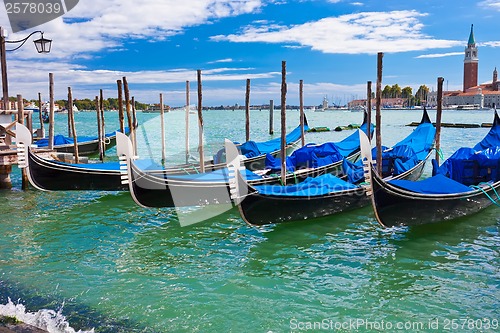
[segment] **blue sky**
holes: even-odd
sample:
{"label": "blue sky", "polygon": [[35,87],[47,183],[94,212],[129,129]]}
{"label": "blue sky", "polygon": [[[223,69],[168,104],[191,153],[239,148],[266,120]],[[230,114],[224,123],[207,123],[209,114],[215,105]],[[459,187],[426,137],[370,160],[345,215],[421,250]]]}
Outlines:
{"label": "blue sky", "polygon": [[[202,69],[204,105],[222,105],[244,104],[246,79],[251,79],[251,104],[265,104],[271,99],[280,104],[281,62],[287,61],[288,104],[298,104],[298,81],[304,79],[304,100],[306,105],[318,105],[326,95],[331,103],[344,104],[354,98],[365,98],[367,80],[376,81],[376,53],[384,52],[383,86],[398,83],[401,87],[410,86],[415,90],[422,84],[435,89],[438,75],[445,78],[445,89],[462,89],[464,47],[473,23],[479,58],[479,79],[481,83],[491,81],[493,69],[500,66],[500,0],[423,0],[419,1],[383,0],[359,1],[351,0],[144,0],[82,0],[74,9],[61,17],[31,30],[9,35],[8,39],[20,39],[33,30],[43,30],[47,38],[53,39],[52,53],[45,55],[37,55],[33,45],[26,45],[18,51],[7,53],[10,96],[20,93],[26,98],[36,98],[38,92],[48,98],[48,72],[54,72],[56,99],[66,98],[68,85],[72,87],[76,98],[93,98],[103,88],[105,97],[116,97],[116,80],[127,77],[133,95],[142,102],[157,102],[159,92],[163,93],[165,103],[174,106],[183,105],[185,100],[185,80],[191,81],[191,102],[196,99],[196,69]],[[0,25],[10,30],[6,13],[3,7],[0,11]]]}

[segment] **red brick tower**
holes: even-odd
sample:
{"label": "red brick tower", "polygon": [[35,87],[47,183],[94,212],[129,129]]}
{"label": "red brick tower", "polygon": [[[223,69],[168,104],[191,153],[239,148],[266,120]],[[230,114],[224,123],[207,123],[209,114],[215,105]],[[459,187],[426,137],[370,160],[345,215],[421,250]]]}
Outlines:
{"label": "red brick tower", "polygon": [[471,30],[467,46],[465,49],[464,68],[463,93],[464,91],[465,93],[467,89],[471,87],[477,86],[478,80],[478,55],[473,32],[473,25],[471,25]]}

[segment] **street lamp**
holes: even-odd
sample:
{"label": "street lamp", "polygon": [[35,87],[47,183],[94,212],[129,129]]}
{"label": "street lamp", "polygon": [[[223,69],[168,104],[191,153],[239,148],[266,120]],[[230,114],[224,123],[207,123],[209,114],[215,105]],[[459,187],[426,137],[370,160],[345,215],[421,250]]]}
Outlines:
{"label": "street lamp", "polygon": [[[34,41],[35,46],[38,53],[50,53],[52,40],[44,38],[42,31],[35,31],[31,33],[26,37],[22,39],[13,41],[6,41],[6,31],[0,26],[0,54],[2,78],[3,98],[3,110],[9,109],[9,101],[7,72],[6,55],[6,51],[14,51],[22,47],[30,37],[37,33],[41,33],[41,38]],[[21,44],[13,49],[7,50],[6,47],[6,43],[15,44]]]}

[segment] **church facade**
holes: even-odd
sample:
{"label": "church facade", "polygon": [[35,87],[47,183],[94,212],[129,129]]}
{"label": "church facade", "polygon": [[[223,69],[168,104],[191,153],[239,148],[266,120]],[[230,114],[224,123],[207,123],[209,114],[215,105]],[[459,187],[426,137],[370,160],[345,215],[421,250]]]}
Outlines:
{"label": "church facade", "polygon": [[[448,107],[467,109],[468,108],[490,108],[500,105],[500,82],[498,79],[498,75],[496,67],[493,71],[492,79],[491,83],[478,84],[478,63],[479,65],[478,51],[474,36],[473,27],[472,25],[467,45],[465,49],[464,65],[463,88],[461,91],[443,91],[443,106]],[[432,106],[437,105],[437,92],[432,91],[428,94],[427,104]]]}

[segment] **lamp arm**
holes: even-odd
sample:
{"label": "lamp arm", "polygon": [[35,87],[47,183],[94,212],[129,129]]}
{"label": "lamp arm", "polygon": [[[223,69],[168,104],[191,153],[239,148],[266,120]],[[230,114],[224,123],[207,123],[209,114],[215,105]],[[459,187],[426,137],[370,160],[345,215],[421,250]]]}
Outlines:
{"label": "lamp arm", "polygon": [[41,33],[43,37],[43,32],[39,30],[40,31],[35,31],[31,33],[26,37],[22,39],[13,41],[9,41],[5,40],[5,43],[21,43],[20,45],[13,49],[7,50],[5,51],[14,51],[22,47],[31,36],[37,33]]}

